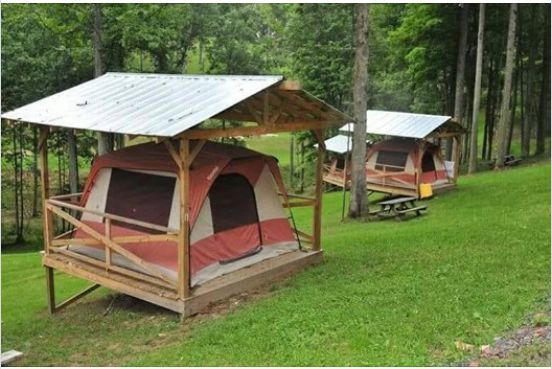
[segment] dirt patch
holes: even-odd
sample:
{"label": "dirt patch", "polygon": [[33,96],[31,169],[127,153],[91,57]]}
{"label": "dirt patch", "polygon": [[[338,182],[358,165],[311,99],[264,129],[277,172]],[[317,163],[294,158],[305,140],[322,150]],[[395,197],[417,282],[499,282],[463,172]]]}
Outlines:
{"label": "dirt patch", "polygon": [[537,362],[541,362],[545,365],[549,365],[550,361],[550,354],[549,345],[551,336],[550,317],[550,311],[546,312],[540,312],[532,315],[528,323],[522,326],[509,334],[502,337],[496,337],[492,343],[478,347],[464,343],[455,345],[463,351],[478,351],[472,357],[461,363],[459,366],[467,366],[471,367],[486,366],[497,366],[503,364],[509,366],[508,362],[513,361],[523,363]]}

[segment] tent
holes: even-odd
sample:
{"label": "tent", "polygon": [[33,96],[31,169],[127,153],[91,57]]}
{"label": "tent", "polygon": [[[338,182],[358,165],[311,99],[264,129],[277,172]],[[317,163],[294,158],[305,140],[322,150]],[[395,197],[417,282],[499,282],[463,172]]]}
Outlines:
{"label": "tent", "polygon": [[418,141],[409,139],[394,138],[374,144],[367,153],[366,168],[366,174],[367,188],[371,190],[398,194],[418,196],[420,184],[430,184],[435,191],[451,185],[453,173],[448,173],[439,146],[423,140]]}
{"label": "tent", "polygon": [[[324,258],[321,246],[322,172],[324,153],[324,131],[330,127],[342,125],[351,118],[302,89],[301,83],[274,76],[171,75],[136,73],[107,73],[102,76],[2,114],[2,118],[6,124],[33,124],[40,128],[39,148],[44,246],[42,262],[45,269],[48,310],[53,313],[76,301],[100,286],[150,302],[179,313],[183,317],[197,313],[215,301],[244,292],[321,262]],[[83,192],[54,195],[50,193],[48,161],[48,137],[53,129],[83,130],[124,135],[131,141],[138,137],[147,138],[151,143],[133,146],[98,157],[94,162]],[[243,148],[219,144],[212,141],[230,137],[253,136],[304,130],[314,132],[320,145],[316,161],[314,196],[288,194],[284,189],[275,159]],[[54,270],[92,282],[89,287],[62,302],[56,302]],[[303,231],[291,226],[284,208],[312,207],[312,226]],[[227,125],[227,121],[248,122],[241,126]],[[69,230],[60,228],[61,224],[69,225]]]}
{"label": "tent", "polygon": [[[259,261],[299,249],[278,193],[285,192],[276,159],[241,147],[207,141],[192,163],[190,174],[190,213],[189,217],[190,237],[190,267],[193,286]],[[180,221],[177,167],[164,146],[152,142],[133,146],[98,157],[94,162],[85,186],[80,205],[88,209],[126,217],[170,228],[177,228]],[[176,277],[177,269],[177,243],[173,241],[159,241],[148,243],[125,243],[123,247],[145,261],[157,266],[169,276]],[[104,246],[83,245],[81,241],[89,237],[85,232],[78,230],[71,237],[70,250],[99,259],[105,259]],[[113,237],[151,234],[150,229],[113,222],[111,233]],[[85,212],[80,220],[100,232],[104,230],[105,217]],[[114,256],[113,264],[147,273],[139,266],[119,256]],[[197,147],[198,141],[191,141],[191,148]]]}
{"label": "tent", "polygon": [[[458,174],[458,165],[453,161],[445,161],[440,148],[441,140],[451,140],[457,143],[453,159],[460,158],[459,138],[465,130],[449,116],[373,110],[367,110],[366,135],[380,137],[381,141],[368,149],[366,159],[366,184],[369,191],[386,193],[393,195],[420,196],[420,184],[430,184],[434,192],[441,192],[454,188]],[[350,152],[352,145],[351,137],[354,127],[351,122],[340,128],[340,134],[325,141],[327,150],[334,153],[329,163],[324,165],[324,182],[346,189],[350,184]]]}

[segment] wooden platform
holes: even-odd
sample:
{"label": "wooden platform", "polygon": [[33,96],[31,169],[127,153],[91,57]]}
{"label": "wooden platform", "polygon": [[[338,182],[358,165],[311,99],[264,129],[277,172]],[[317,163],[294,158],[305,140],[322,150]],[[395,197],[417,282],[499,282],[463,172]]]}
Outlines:
{"label": "wooden platform", "polygon": [[323,251],[311,251],[305,252],[297,250],[255,264],[216,278],[192,289],[190,297],[183,300],[179,299],[176,293],[167,288],[101,268],[66,255],[56,254],[44,254],[43,259],[44,266],[90,281],[115,291],[129,295],[155,304],[176,312],[184,317],[196,314],[212,303],[252,289],[290,275],[306,267],[321,263],[323,259]]}

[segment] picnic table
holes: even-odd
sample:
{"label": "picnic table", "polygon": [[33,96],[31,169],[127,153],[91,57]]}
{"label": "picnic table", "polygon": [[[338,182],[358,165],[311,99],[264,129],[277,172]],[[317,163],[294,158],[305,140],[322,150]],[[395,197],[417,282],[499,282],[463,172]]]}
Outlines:
{"label": "picnic table", "polygon": [[391,199],[382,201],[377,203],[381,208],[370,212],[371,215],[376,215],[379,217],[394,217],[398,219],[402,219],[406,214],[411,213],[417,216],[421,215],[423,211],[427,210],[427,205],[416,206],[415,201],[418,199],[415,197],[399,197]]}

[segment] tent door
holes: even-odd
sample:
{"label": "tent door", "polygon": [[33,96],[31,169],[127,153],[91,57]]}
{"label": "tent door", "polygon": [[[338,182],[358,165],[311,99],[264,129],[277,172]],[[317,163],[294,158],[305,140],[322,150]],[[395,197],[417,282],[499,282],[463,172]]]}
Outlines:
{"label": "tent door", "polygon": [[425,151],[422,158],[421,168],[425,178],[426,179],[432,178],[432,180],[437,180],[437,176],[434,155],[428,151]]}
{"label": "tent door", "polygon": [[209,192],[209,196],[214,233],[217,233],[247,225],[256,224],[258,241],[255,246],[256,247],[262,243],[261,231],[254,190],[249,182],[244,176],[237,174],[220,175],[213,184]]}

